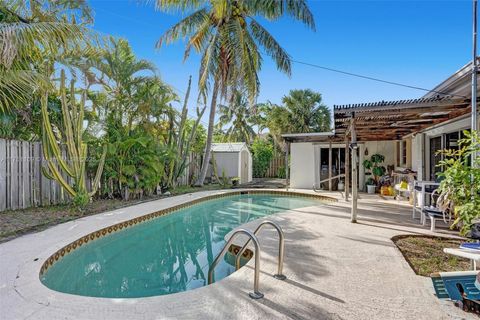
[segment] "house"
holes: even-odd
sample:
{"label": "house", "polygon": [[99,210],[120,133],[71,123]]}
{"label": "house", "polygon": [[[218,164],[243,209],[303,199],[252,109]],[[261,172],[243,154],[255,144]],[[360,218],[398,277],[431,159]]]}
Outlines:
{"label": "house", "polygon": [[291,188],[321,188],[334,190],[339,179],[334,177],[345,174],[348,184],[351,171],[349,149],[345,149],[350,143],[353,127],[358,145],[358,188],[365,191],[365,182],[368,177],[362,164],[365,159],[376,153],[382,154],[385,158],[383,166],[388,166],[395,172],[408,172],[418,180],[434,180],[437,172],[442,169],[436,166],[442,158],[436,152],[445,148],[455,148],[463,130],[471,128],[471,78],[472,62],[463,67],[422,97],[410,100],[390,101],[334,106],[334,132],[294,134],[282,134],[291,155],[290,162],[289,182]]}
{"label": "house", "polygon": [[[216,167],[216,174],[220,177],[224,176],[228,178],[232,178],[239,177],[241,185],[252,181],[252,156],[245,142],[241,142],[239,143],[213,143],[211,151],[212,157],[212,163],[215,163]],[[212,167],[210,167],[207,176],[211,177],[215,175]]]}

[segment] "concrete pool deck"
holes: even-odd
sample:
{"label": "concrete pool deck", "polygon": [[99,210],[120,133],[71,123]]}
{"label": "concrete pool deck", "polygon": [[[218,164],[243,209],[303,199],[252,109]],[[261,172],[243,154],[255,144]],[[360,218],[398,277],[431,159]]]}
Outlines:
{"label": "concrete pool deck", "polygon": [[[56,250],[88,233],[122,221],[199,198],[229,191],[206,191],[158,200],[83,218],[52,227],[42,232],[26,235],[0,245],[0,319],[238,319],[479,319],[454,307],[451,302],[440,301],[434,295],[430,280],[415,274],[391,240],[393,236],[403,234],[432,234],[429,230],[411,219],[411,207],[406,204],[362,194],[359,203],[359,224],[349,223],[350,212],[349,203],[342,201],[292,210],[266,217],[279,223],[284,230],[286,238],[286,251],[284,271],[288,278],[282,282],[271,277],[276,271],[277,235],[267,228],[259,235],[262,247],[260,291],[266,295],[263,299],[253,300],[248,297],[253,285],[253,259],[248,265],[226,278],[210,286],[171,295],[136,299],[114,299],[83,297],[56,292],[42,285],[38,275],[42,263]],[[241,226],[253,229],[263,219]],[[337,198],[336,193],[324,193]]]}

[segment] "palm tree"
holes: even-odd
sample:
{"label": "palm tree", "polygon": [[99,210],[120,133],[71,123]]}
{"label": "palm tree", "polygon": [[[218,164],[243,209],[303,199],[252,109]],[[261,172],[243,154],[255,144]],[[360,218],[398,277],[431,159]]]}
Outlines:
{"label": "palm tree", "polygon": [[[0,3],[0,54],[0,112],[6,112],[12,109],[23,107],[31,102],[34,93],[41,89],[47,89],[51,87],[51,83],[49,77],[52,72],[53,64],[58,61],[60,55],[72,50],[78,50],[86,47],[93,38],[93,33],[84,26],[92,21],[90,9],[86,1],[20,0],[5,0]],[[65,17],[76,16],[75,20]]]}
{"label": "palm tree", "polygon": [[323,104],[321,94],[308,89],[304,90],[291,90],[288,96],[283,96],[282,101],[285,107],[289,112],[288,130],[284,132],[294,133],[298,133],[321,132],[330,131],[331,120],[330,116],[330,112],[327,106]]}
{"label": "palm tree", "polygon": [[323,132],[331,130],[331,117],[329,108],[323,104],[321,94],[308,89],[304,90],[291,90],[288,95],[282,98],[283,105],[274,104],[270,102],[259,104],[258,111],[259,111],[260,127],[268,128],[270,134],[278,147],[283,148],[283,143],[281,137],[281,133],[298,133]]}
{"label": "palm tree", "polygon": [[229,105],[218,105],[218,111],[219,117],[217,125],[217,130],[222,130],[227,125],[229,125],[223,136],[223,141],[246,142],[249,146],[256,134],[252,126],[252,118],[247,99],[245,97],[241,92],[235,92]]}
{"label": "palm tree", "polygon": [[[104,106],[104,117],[109,118],[121,125],[126,125],[127,132],[131,131],[134,120],[141,115],[139,111],[139,107],[145,108],[145,105],[138,100],[143,99],[153,99],[146,94],[156,94],[155,98],[159,99],[161,95],[165,94],[167,99],[176,98],[161,80],[155,76],[156,67],[149,61],[137,58],[134,53],[127,40],[110,37],[109,44],[106,48],[99,50],[98,54],[92,59],[84,62],[85,71],[89,83],[88,86],[96,84],[102,85],[108,97],[107,102]],[[156,108],[157,106],[150,105],[149,107]],[[150,73],[150,75],[145,75],[145,73]],[[143,96],[141,99],[139,95]]]}
{"label": "palm tree", "polygon": [[261,68],[262,56],[262,50],[275,61],[278,69],[290,76],[291,70],[291,59],[280,45],[256,19],[260,17],[273,21],[285,15],[302,22],[311,28],[315,29],[314,18],[307,5],[305,0],[280,0],[276,1],[262,0],[239,1],[235,0],[156,0],[156,7],[160,10],[177,10],[182,11],[191,10],[195,11],[184,18],[164,33],[157,43],[157,47],[182,39],[187,39],[184,58],[188,58],[192,47],[201,55],[198,86],[201,95],[204,99],[211,88],[210,114],[204,161],[196,185],[203,185],[210,159],[210,154],[214,128],[217,100],[225,98],[228,92],[232,92],[237,88],[244,88],[252,105],[259,92],[259,84],[258,73]]}

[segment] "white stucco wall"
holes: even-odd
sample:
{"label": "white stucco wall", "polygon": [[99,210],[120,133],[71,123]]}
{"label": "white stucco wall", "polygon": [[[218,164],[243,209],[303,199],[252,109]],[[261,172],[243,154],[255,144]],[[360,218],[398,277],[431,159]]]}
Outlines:
{"label": "white stucco wall", "polygon": [[314,148],[312,143],[292,143],[290,153],[291,153],[290,168],[290,188],[307,189],[312,189],[315,179],[314,156]]}

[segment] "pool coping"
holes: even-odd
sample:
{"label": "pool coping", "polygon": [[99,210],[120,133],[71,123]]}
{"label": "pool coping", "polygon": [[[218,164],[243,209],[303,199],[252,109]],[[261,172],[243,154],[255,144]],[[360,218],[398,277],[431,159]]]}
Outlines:
{"label": "pool coping", "polygon": [[[68,230],[74,230],[76,222],[85,221],[93,222],[100,216],[114,217],[128,209],[132,210],[141,209],[124,220],[123,216],[118,222],[112,224],[112,219],[106,219],[105,223],[93,223],[81,229],[87,229],[63,238],[54,245],[46,246],[41,253],[34,255],[19,268],[14,284],[15,291],[26,300],[31,300],[41,305],[49,305],[49,299],[66,302],[67,306],[73,303],[84,303],[90,301],[116,303],[120,301],[142,301],[146,303],[153,301],[159,302],[166,297],[171,296],[194,294],[201,290],[209,290],[213,285],[209,285],[194,289],[165,295],[137,298],[108,298],[83,296],[60,292],[49,288],[40,281],[41,271],[46,272],[45,263],[52,264],[61,259],[61,251],[65,250],[64,255],[67,254],[67,249],[70,245],[70,252],[80,247],[78,242],[91,235],[100,232],[98,239],[112,232],[118,232],[124,228],[120,229],[119,226],[128,223],[128,227],[175,212],[179,210],[198,203],[229,196],[244,194],[276,194],[288,196],[315,198],[327,202],[337,202],[336,198],[299,191],[283,191],[276,189],[236,189],[231,191],[227,190],[204,191],[183,195],[175,196],[106,212],[73,220],[34,234],[23,236],[11,241],[53,232],[57,229],[73,224]],[[246,271],[242,268],[217,283]],[[240,228],[246,224],[241,224],[234,229]],[[290,211],[286,210],[275,214],[280,214]],[[117,225],[117,231],[112,227]],[[168,202],[167,206],[160,206]],[[246,264],[252,264],[252,260]]]}

